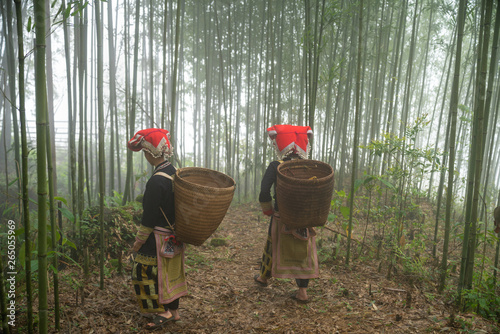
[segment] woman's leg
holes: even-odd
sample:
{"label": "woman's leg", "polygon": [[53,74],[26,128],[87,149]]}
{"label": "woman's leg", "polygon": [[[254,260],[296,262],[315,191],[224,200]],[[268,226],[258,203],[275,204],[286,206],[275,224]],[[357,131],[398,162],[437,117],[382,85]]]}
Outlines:
{"label": "woman's leg", "polygon": [[297,293],[296,298],[300,300],[308,300],[307,289],[309,281],[309,279],[296,279],[296,283],[298,287],[299,288]]}
{"label": "woman's leg", "polygon": [[272,256],[272,242],[271,235],[272,221],[272,217],[270,222],[268,230],[268,234],[265,247],[263,253],[260,266],[260,270],[259,272],[260,274],[258,278],[256,278],[259,282],[266,283],[267,283],[267,278],[268,280],[271,276]]}
{"label": "woman's leg", "polygon": [[179,310],[178,312],[179,307],[179,303],[180,299],[178,298],[172,302],[164,305],[165,309],[168,309],[176,321],[180,319]]}

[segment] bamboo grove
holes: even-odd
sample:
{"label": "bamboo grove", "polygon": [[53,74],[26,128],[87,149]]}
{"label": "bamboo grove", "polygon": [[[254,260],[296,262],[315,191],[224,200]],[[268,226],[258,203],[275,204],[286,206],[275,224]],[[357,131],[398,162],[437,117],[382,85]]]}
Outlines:
{"label": "bamboo grove", "polygon": [[[438,290],[456,294],[457,302],[467,308],[467,296],[480,286],[494,294],[499,289],[497,279],[499,248],[498,237],[492,231],[492,210],[500,204],[500,87],[497,56],[500,25],[499,2],[490,0],[475,1],[419,0],[311,0],[295,1],[159,0],[89,1],[7,0],[1,2],[0,74],[1,114],[0,157],[2,265],[6,269],[9,231],[7,221],[16,222],[16,250],[17,292],[26,297],[28,332],[34,331],[32,301],[36,299],[39,332],[47,332],[47,293],[49,285],[57,296],[58,257],[66,257],[77,263],[83,262],[82,223],[90,207],[99,206],[101,289],[105,264],[104,208],[112,204],[125,205],[141,194],[147,175],[145,162],[126,149],[126,142],[139,128],[158,127],[169,129],[173,138],[176,166],[200,166],[225,172],[237,181],[235,203],[255,202],[262,175],[274,153],[266,138],[265,129],[273,124],[310,125],[313,129],[312,158],[334,166],[336,190],[331,215],[351,235],[359,212],[378,221],[387,221],[390,249],[400,248],[410,228],[408,224],[419,211],[419,202],[425,200],[433,205],[432,235],[418,235],[424,246],[419,250],[439,263]],[[8,334],[7,285],[2,284],[2,331]],[[450,261],[449,242],[459,242],[461,257]],[[449,280],[450,266],[458,265],[459,279]],[[348,242],[346,265],[350,261]]]}

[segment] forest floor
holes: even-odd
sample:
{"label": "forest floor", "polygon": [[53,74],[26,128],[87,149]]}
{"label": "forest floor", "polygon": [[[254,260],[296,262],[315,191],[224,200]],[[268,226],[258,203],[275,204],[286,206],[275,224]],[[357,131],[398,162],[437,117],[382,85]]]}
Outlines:
{"label": "forest floor", "polygon": [[[224,239],[227,244],[216,247],[211,245],[211,238],[200,247],[188,246],[186,257],[186,264],[189,294],[180,300],[181,321],[168,323],[159,333],[381,333],[499,333],[499,325],[473,314],[456,313],[446,296],[437,294],[435,286],[430,280],[410,278],[400,272],[387,279],[387,266],[370,256],[360,256],[347,267],[343,264],[344,260],[340,254],[335,261],[328,254],[331,250],[325,241],[332,239],[333,233],[327,229],[318,229],[318,242],[320,257],[320,278],[311,281],[308,291],[310,299],[309,304],[300,304],[290,297],[297,289],[294,280],[272,279],[269,287],[259,287],[252,278],[258,271],[258,264],[266,238],[268,219],[261,214],[257,205],[238,205],[230,208],[224,220],[212,238]],[[97,267],[84,289],[84,304],[75,305],[75,291],[63,283],[60,303],[62,307],[61,331],[53,331],[53,311],[50,312],[52,333],[148,333],[145,329],[148,318],[140,314],[131,286],[129,272],[131,267],[129,261],[125,268],[125,274],[108,273],[104,282],[105,289],[100,291]]]}

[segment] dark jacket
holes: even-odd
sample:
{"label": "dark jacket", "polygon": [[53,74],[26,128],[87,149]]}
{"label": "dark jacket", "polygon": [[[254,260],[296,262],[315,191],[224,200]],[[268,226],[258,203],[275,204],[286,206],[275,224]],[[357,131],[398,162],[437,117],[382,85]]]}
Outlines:
{"label": "dark jacket", "polygon": [[[160,209],[161,207],[171,225],[175,225],[174,195],[173,193],[172,180],[160,175],[154,175],[158,172],[163,172],[171,176],[175,174],[175,168],[167,161],[157,167],[148,181],[145,190],[143,198],[143,214],[141,224],[147,227],[153,228],[156,226],[170,228]],[[140,249],[139,253],[149,256],[156,256],[156,247],[154,235],[152,232],[146,241]]]}

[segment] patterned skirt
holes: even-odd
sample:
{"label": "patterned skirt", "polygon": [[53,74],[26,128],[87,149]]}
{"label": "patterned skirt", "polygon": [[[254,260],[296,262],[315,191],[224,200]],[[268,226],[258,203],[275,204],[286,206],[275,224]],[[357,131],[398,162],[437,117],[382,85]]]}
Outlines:
{"label": "patterned skirt", "polygon": [[132,284],[142,313],[162,313],[167,311],[167,305],[188,293],[184,270],[184,252],[170,257],[160,257],[160,263],[157,257],[146,256],[139,254],[135,258],[132,270]]}
{"label": "patterned skirt", "polygon": [[164,305],[159,303],[158,286],[158,274],[157,257],[151,257],[138,254],[134,261],[132,271],[132,284],[142,313],[162,313],[167,311]]}

